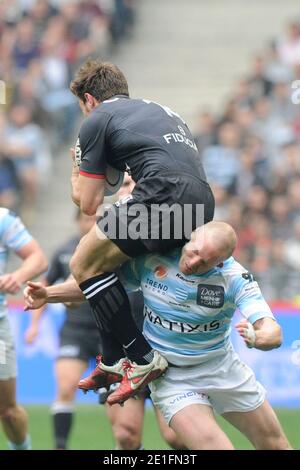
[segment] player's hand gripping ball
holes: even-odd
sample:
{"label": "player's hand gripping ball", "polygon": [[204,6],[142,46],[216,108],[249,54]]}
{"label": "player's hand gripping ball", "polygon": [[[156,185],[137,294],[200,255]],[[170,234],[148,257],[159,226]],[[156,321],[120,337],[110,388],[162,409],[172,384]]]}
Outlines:
{"label": "player's hand gripping ball", "polygon": [[[114,168],[107,164],[106,173],[106,184],[105,195],[106,197],[111,196],[118,192],[123,183],[124,173]],[[79,167],[81,163],[82,151],[81,152],[79,137],[76,142],[75,149],[75,164]]]}

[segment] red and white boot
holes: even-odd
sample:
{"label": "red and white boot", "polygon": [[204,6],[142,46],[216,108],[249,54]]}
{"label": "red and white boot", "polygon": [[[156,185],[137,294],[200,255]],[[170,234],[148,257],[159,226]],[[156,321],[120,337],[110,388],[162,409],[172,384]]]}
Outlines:
{"label": "red and white boot", "polygon": [[154,351],[154,357],[150,364],[143,365],[139,365],[129,360],[124,360],[123,364],[123,368],[125,372],[120,385],[107,399],[107,404],[112,405],[117,403],[122,405],[126,400],[140,392],[145,386],[162,375],[168,367],[168,362],[158,351]]}
{"label": "red and white boot", "polygon": [[111,384],[117,383],[121,381],[125,373],[125,370],[123,366],[124,361],[128,361],[124,358],[120,359],[117,363],[111,366],[107,366],[102,363],[102,357],[100,354],[96,359],[96,367],[89,376],[81,380],[78,384],[78,388],[85,393],[91,390],[95,391],[99,389],[104,387],[108,389]]}

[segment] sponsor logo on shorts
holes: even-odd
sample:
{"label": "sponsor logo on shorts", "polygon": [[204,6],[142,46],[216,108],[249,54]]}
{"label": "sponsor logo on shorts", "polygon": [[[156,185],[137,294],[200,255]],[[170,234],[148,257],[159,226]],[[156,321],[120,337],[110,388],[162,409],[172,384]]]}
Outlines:
{"label": "sponsor logo on shorts", "polygon": [[173,405],[179,402],[188,398],[195,397],[199,397],[203,399],[207,399],[208,398],[206,394],[191,391],[190,392],[186,392],[181,394],[177,396],[169,402],[169,405]]}
{"label": "sponsor logo on shorts", "polygon": [[223,286],[212,285],[206,284],[199,284],[197,292],[197,304],[201,306],[215,309],[220,308],[224,305],[224,290]]}

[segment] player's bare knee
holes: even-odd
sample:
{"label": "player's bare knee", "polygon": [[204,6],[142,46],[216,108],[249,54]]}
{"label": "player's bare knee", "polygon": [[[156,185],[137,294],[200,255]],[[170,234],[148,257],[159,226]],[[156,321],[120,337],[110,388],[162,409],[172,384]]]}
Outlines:
{"label": "player's bare knee", "polygon": [[[199,435],[198,447],[197,448],[198,450],[215,448],[213,447],[219,448],[217,442],[218,444],[218,434],[217,434],[215,429],[211,429],[207,428],[209,429],[204,429],[201,431],[201,435]],[[216,443],[215,447],[214,443]]]}
{"label": "player's bare knee", "polygon": [[290,450],[292,449],[289,443],[285,437],[283,435],[273,440],[271,443],[269,450]]}
{"label": "player's bare knee", "polygon": [[106,264],[104,258],[100,255],[94,256],[93,260],[89,257],[84,261],[81,256],[80,256],[75,252],[72,257],[70,261],[70,270],[73,276],[77,282],[79,284],[87,279],[91,278],[104,272],[105,272],[105,269],[101,269],[102,266]]}
{"label": "player's bare knee", "polygon": [[140,434],[133,424],[129,424],[121,423],[114,426],[113,427],[114,436],[118,447],[123,450],[136,450],[140,445]]}
{"label": "player's bare knee", "polygon": [[57,400],[60,402],[72,402],[74,399],[77,389],[78,382],[70,382],[68,383],[63,385],[59,387]]}
{"label": "player's bare knee", "polygon": [[172,449],[179,450],[185,449],[185,447],[184,445],[174,431],[170,428],[167,428],[162,431],[161,432],[162,436],[164,440]]}
{"label": "player's bare knee", "polygon": [[264,447],[260,450],[287,450],[291,448],[285,436],[281,433],[279,434],[273,435],[269,435],[265,442]]}
{"label": "player's bare knee", "polygon": [[254,445],[257,450],[284,450],[291,449],[287,439],[281,430],[281,429],[276,427],[275,429],[270,428],[262,433],[256,433],[254,441]]}
{"label": "player's bare knee", "polygon": [[18,410],[17,404],[10,404],[12,405],[2,406],[0,408],[0,421],[8,423],[14,420],[17,412]]}
{"label": "player's bare knee", "polygon": [[76,389],[65,390],[59,393],[58,396],[58,400],[61,402],[70,402],[74,400],[75,392],[76,394]]}

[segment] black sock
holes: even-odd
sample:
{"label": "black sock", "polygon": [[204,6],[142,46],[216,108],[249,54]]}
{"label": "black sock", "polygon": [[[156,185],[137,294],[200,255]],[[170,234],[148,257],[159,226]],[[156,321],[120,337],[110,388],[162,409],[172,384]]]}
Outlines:
{"label": "black sock", "polygon": [[104,273],[82,282],[79,286],[89,302],[99,330],[102,338],[107,335],[113,335],[126,352],[128,358],[140,364],[146,364],[152,361],[153,356],[152,349],[142,334],[138,329],[131,314],[131,310],[129,300],[125,290],[115,273]]}
{"label": "black sock", "polygon": [[126,356],[122,347],[112,334],[105,332],[98,327],[101,339],[102,362],[108,366],[112,365],[119,361],[119,359]]}
{"label": "black sock", "polygon": [[55,449],[67,449],[67,445],[71,429],[73,422],[73,405],[61,403],[54,403],[52,407],[53,424],[54,436]]}

